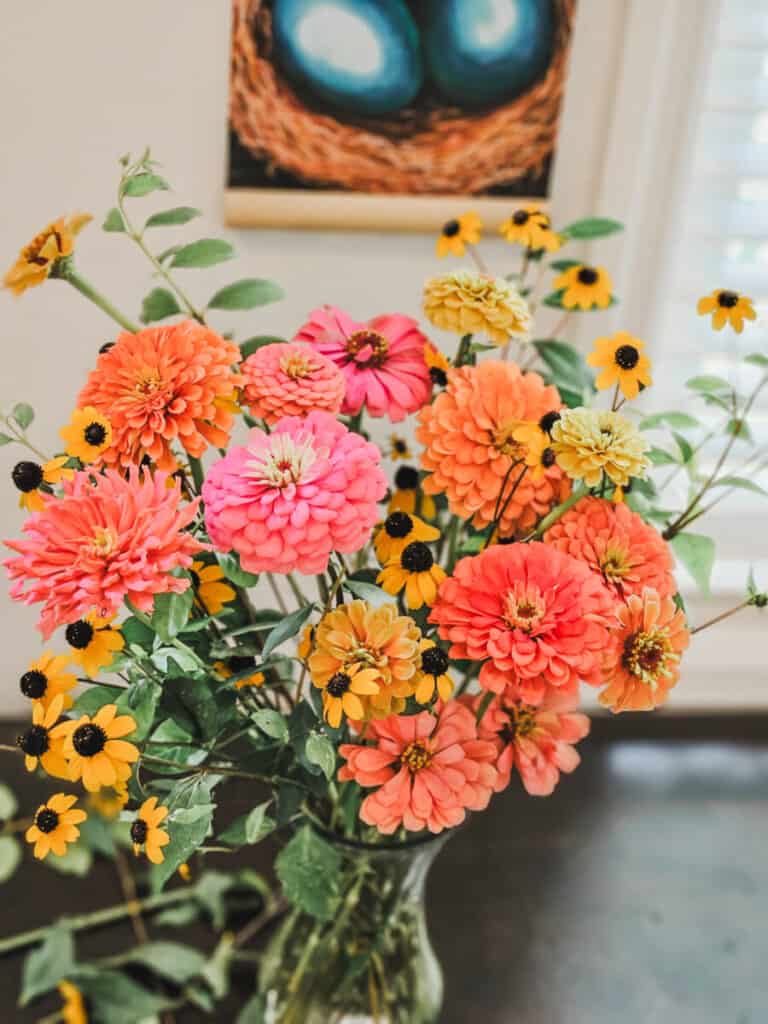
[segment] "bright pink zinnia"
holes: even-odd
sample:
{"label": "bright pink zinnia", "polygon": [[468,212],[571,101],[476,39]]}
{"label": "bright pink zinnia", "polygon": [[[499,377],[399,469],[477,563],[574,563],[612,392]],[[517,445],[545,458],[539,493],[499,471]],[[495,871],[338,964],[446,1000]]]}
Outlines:
{"label": "bright pink zinnia", "polygon": [[[538,708],[519,701],[506,702],[503,698],[495,698],[487,709],[478,727],[479,738],[496,743],[498,755],[496,766],[498,774],[494,790],[499,793],[509,785],[513,769],[517,769],[524,787],[531,796],[550,796],[559,781],[561,772],[570,773],[580,764],[580,756],[573,746],[588,734],[591,723],[586,715],[576,712],[578,697],[568,692],[552,691]],[[476,713],[482,697],[469,698],[470,707]]]}
{"label": "bright pink zinnia", "polygon": [[308,322],[301,328],[294,340],[308,342],[335,362],[346,378],[346,391],[342,413],[356,415],[364,405],[372,417],[387,416],[393,423],[401,420],[428,402],[431,392],[431,381],[424,357],[425,338],[414,319],[398,314],[378,316],[366,323],[355,322],[344,312],[332,306],[324,306],[313,311]]}
{"label": "bright pink zinnia", "polygon": [[179,487],[167,487],[168,473],[142,474],[135,466],[127,476],[113,469],[93,478],[88,471],[81,472],[65,485],[62,498],[46,497],[43,510],[30,516],[22,526],[28,538],[5,543],[20,555],[5,561],[10,578],[16,580],[10,596],[27,604],[44,602],[39,627],[46,639],[58,625],[73,623],[92,612],[106,618],[115,613],[126,598],[142,611],[152,613],[154,594],[185,591],[190,580],[169,575],[174,568],[188,568],[203,545],[184,529],[195,519],[198,501],[182,504]]}
{"label": "bright pink zinnia", "polygon": [[240,367],[245,383],[243,391],[244,402],[249,405],[251,414],[271,425],[284,416],[305,416],[313,410],[323,410],[333,413],[340,412],[345,392],[345,378],[335,363],[311,346],[297,343],[275,343],[258,348]]}
{"label": "bright pink zinnia", "polygon": [[601,685],[601,659],[611,643],[608,629],[616,624],[613,598],[587,565],[545,544],[534,542],[492,546],[478,555],[459,560],[452,575],[442,583],[429,620],[438,624],[440,637],[451,642],[450,658],[484,662],[479,675],[480,685],[487,690],[539,706],[550,687],[575,691],[580,680],[593,685]]}
{"label": "bright pink zinnia", "polygon": [[483,810],[488,805],[496,780],[496,771],[493,766],[497,753],[495,743],[478,739],[474,715],[459,701],[448,701],[436,716],[427,710],[415,715],[392,716],[368,722],[366,737],[377,742],[372,746],[344,744],[338,750],[347,763],[339,771],[339,781],[356,780],[362,787],[379,787],[361,804],[360,819],[385,834],[392,834],[401,824],[410,831],[428,830],[436,834],[463,821],[467,810]]}
{"label": "bright pink zinnia", "polygon": [[348,553],[361,549],[378,517],[377,503],[387,490],[386,479],[380,467],[380,450],[336,420],[330,413],[317,411],[304,418],[290,417],[279,420],[270,434],[256,428],[251,431],[246,447],[234,447],[210,469],[203,487],[206,523],[211,539],[218,550],[236,550],[244,570],[256,573],[263,571],[287,573],[295,569],[311,575],[325,570],[332,550]]}

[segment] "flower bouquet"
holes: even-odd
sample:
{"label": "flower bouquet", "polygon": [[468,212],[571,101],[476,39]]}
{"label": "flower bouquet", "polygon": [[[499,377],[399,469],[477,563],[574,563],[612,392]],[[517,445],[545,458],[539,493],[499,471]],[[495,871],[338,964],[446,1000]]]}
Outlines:
{"label": "flower bouquet", "polygon": [[[0,953],[34,946],[24,965],[23,1004],[59,987],[67,1022],[148,1020],[188,1005],[215,1016],[235,971],[257,959],[238,1021],[301,1024],[352,1021],[428,1024],[439,1017],[443,985],[426,930],[422,889],[430,862],[451,832],[511,783],[544,797],[580,762],[576,747],[590,726],[578,703],[584,685],[612,712],[652,710],[666,701],[693,633],[678,591],[673,554],[705,590],[714,558],[712,540],[688,528],[733,489],[746,486],[764,454],[750,447],[748,416],[767,377],[764,353],[746,359],[756,380],[747,395],[720,378],[694,377],[686,387],[702,404],[701,418],[676,410],[645,416],[631,405],[653,381],[643,342],[625,332],[597,339],[586,359],[563,338],[570,319],[615,303],[609,272],[560,252],[619,229],[617,222],[590,217],[557,230],[538,206],[515,209],[500,231],[521,258],[506,278],[489,273],[478,250],[483,225],[470,213],[443,226],[437,255],[470,256],[477,265],[434,277],[425,285],[423,307],[428,322],[457,340],[440,348],[411,316],[388,313],[360,323],[333,305],[315,309],[289,340],[254,335],[239,343],[213,326],[220,311],[249,311],[282,295],[276,284],[249,277],[221,289],[204,305],[189,297],[183,271],[229,260],[232,246],[217,238],[167,244],[163,233],[192,222],[198,211],[181,205],[136,219],[142,196],[160,197],[169,187],[148,154],[122,160],[117,202],[102,227],[138,247],[158,281],[142,302],[139,326],[115,308],[76,267],[74,246],[89,217],[56,220],[25,248],[4,282],[17,295],[52,279],[70,284],[123,329],[97,353],[58,444],[32,437],[34,410],[22,402],[2,417],[1,443],[27,449],[11,474],[27,516],[6,560],[13,599],[41,606],[39,627],[47,648],[19,673],[31,720],[17,741],[27,769],[49,777],[50,794],[41,806],[17,811],[15,795],[3,787],[0,872],[6,880],[20,861],[23,837],[37,861],[84,877],[95,856],[114,859],[123,895],[114,906],[0,941]],[[77,956],[77,932],[123,917],[133,922],[137,946],[94,962]],[[741,331],[754,314],[749,298],[720,289],[699,303],[715,328]],[[184,926],[200,917],[219,936],[211,951],[152,937],[156,926]],[[248,868],[228,871],[227,857],[268,839],[277,851],[270,881]],[[380,437],[377,426],[416,417],[415,434]],[[749,579],[740,607],[765,607],[768,597]],[[559,318],[535,340],[534,316]],[[245,813],[233,813],[231,792],[247,793]]]}

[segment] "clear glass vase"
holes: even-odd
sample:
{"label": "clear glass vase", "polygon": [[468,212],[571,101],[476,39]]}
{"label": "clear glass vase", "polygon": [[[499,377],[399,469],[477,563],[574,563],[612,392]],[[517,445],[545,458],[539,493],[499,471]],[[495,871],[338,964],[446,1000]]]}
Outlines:
{"label": "clear glass vase", "polygon": [[434,1024],[438,1020],[443,996],[442,972],[428,936],[424,902],[426,877],[433,861],[447,840],[447,835],[421,837],[402,844],[391,842],[372,845],[322,834],[341,854],[341,899],[334,919],[323,923],[299,911],[291,912],[273,937],[262,959],[259,988],[267,996],[266,1024]]}

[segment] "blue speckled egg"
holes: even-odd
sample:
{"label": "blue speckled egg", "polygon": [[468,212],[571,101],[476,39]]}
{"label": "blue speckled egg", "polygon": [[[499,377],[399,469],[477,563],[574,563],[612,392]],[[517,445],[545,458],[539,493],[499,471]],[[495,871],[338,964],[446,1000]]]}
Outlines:
{"label": "blue speckled egg", "polygon": [[555,24],[552,0],[427,0],[420,6],[424,47],[429,74],[446,100],[464,108],[488,107],[511,100],[525,91],[543,74],[551,58]]}
{"label": "blue speckled egg", "polygon": [[404,0],[275,0],[273,11],[273,35],[275,56],[286,77],[308,101],[320,100],[338,109],[360,115],[376,116],[391,114],[411,102],[422,86],[423,66],[417,28]]}

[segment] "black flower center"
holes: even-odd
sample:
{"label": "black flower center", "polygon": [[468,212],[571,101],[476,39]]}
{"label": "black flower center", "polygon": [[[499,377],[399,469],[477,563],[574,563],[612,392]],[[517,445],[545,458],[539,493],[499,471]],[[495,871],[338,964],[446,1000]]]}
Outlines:
{"label": "black flower center", "polygon": [[434,563],[433,555],[425,543],[419,541],[415,541],[406,546],[401,555],[401,566],[408,572],[416,573],[429,571]]}
{"label": "black flower center", "polygon": [[132,842],[138,845],[143,845],[146,840],[148,832],[148,825],[144,820],[139,818],[134,821],[130,828],[130,835]]}
{"label": "black flower center", "polygon": [[55,831],[59,823],[59,816],[57,812],[47,807],[43,807],[37,814],[35,818],[35,824],[40,831],[47,834]]}
{"label": "black flower center", "polygon": [[432,383],[441,387],[445,387],[447,383],[447,375],[444,369],[437,367],[431,367],[429,373]]}
{"label": "black flower center", "polygon": [[228,664],[233,673],[236,673],[247,670],[246,669],[255,667],[256,661],[254,657],[250,656],[237,656],[237,655],[228,659]]}
{"label": "black flower center", "polygon": [[101,727],[92,723],[88,723],[77,728],[73,734],[72,743],[77,754],[83,757],[93,757],[102,751],[107,741],[107,735]]}
{"label": "black flower center", "polygon": [[33,491],[43,482],[43,471],[40,465],[31,461],[21,461],[15,465],[12,471],[12,479],[14,484],[19,491],[26,493]]}
{"label": "black flower center", "polygon": [[717,301],[720,306],[724,308],[732,308],[737,305],[739,298],[738,294],[732,291],[727,290],[719,292]]}
{"label": "black flower center", "polygon": [[46,692],[48,681],[44,673],[38,670],[30,670],[23,674],[20,680],[20,689],[23,695],[30,699],[40,699]]}
{"label": "black flower center", "polygon": [[388,516],[384,524],[385,531],[389,537],[401,539],[409,535],[413,528],[413,519],[407,514],[400,511],[395,511]]}
{"label": "black flower center", "polygon": [[556,458],[554,450],[550,447],[546,447],[542,452],[541,457],[541,463],[545,468],[549,468],[555,464]]}
{"label": "black flower center", "polygon": [[419,475],[418,470],[410,466],[401,466],[397,471],[395,475],[394,480],[396,487],[401,490],[416,490],[419,484]]}
{"label": "black flower center", "polygon": [[93,639],[94,633],[94,629],[92,625],[84,620],[79,620],[67,626],[65,633],[65,638],[68,644],[75,649],[82,650],[87,648]]}
{"label": "black flower center", "polygon": [[517,225],[522,225],[526,224],[530,217],[529,211],[522,210],[518,210],[513,214],[512,221]]}
{"label": "black flower center", "polygon": [[110,341],[103,344],[99,349],[99,354],[103,354],[109,351],[113,346],[114,348],[115,342]]}
{"label": "black flower center", "polygon": [[408,449],[405,441],[401,439],[398,439],[393,442],[393,448],[396,453],[402,454],[406,453]]}
{"label": "black flower center", "polygon": [[594,285],[598,280],[599,274],[593,267],[584,266],[578,271],[577,278],[581,284],[590,285]]}
{"label": "black flower center", "polygon": [[439,676],[445,673],[449,664],[449,660],[447,654],[439,647],[435,646],[427,649],[422,652],[422,670],[426,673],[433,676]]}
{"label": "black flower center", "polygon": [[443,224],[442,233],[445,237],[455,237],[460,231],[460,224],[458,220],[453,219]]}
{"label": "black flower center", "polygon": [[93,422],[86,427],[84,431],[84,438],[87,443],[92,446],[97,447],[103,444],[107,436],[105,427],[101,423]]}
{"label": "black flower center", "polygon": [[553,410],[545,414],[541,418],[538,425],[542,431],[551,434],[552,428],[561,418],[561,414],[557,411]]}
{"label": "black flower center", "polygon": [[33,757],[39,757],[46,753],[49,747],[49,743],[48,730],[40,725],[34,725],[16,739],[18,745],[25,755]]}
{"label": "black flower center", "polygon": [[327,691],[332,697],[339,698],[348,690],[351,682],[349,675],[343,672],[336,672],[329,680],[326,687]]}
{"label": "black flower center", "polygon": [[637,348],[631,345],[626,344],[620,346],[616,351],[614,356],[616,364],[621,368],[625,370],[631,370],[636,366],[639,360],[639,352]]}

